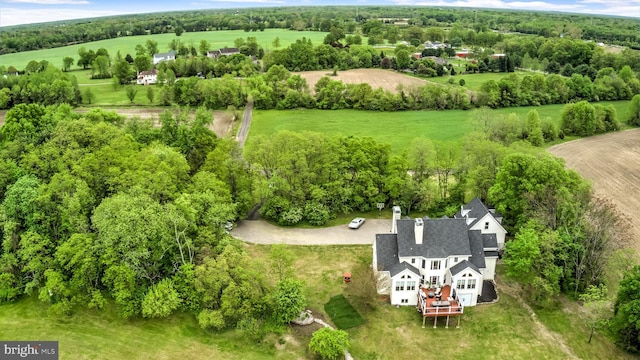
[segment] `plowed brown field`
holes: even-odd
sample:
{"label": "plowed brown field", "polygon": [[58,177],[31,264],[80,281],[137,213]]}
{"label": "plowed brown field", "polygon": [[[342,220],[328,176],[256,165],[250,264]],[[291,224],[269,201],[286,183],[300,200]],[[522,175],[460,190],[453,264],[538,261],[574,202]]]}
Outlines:
{"label": "plowed brown field", "polygon": [[629,130],[581,139],[554,146],[549,148],[550,152],[565,159],[567,167],[575,169],[584,177],[592,181],[594,189],[598,195],[604,196],[614,201],[620,211],[627,215],[632,220],[631,227],[632,245],[640,254],[640,222],[637,215],[640,204],[640,129]]}
{"label": "plowed brown field", "polygon": [[[346,84],[351,84],[368,83],[374,89],[380,88],[393,92],[397,92],[397,86],[401,83],[404,87],[421,86],[425,85],[427,81],[409,76],[392,70],[376,69],[354,69],[352,70],[338,71],[336,76],[328,76],[332,79],[341,81]],[[317,71],[300,72],[294,73],[300,75],[306,79],[310,89],[313,91],[315,85],[321,77],[331,75],[333,70],[321,70]]]}

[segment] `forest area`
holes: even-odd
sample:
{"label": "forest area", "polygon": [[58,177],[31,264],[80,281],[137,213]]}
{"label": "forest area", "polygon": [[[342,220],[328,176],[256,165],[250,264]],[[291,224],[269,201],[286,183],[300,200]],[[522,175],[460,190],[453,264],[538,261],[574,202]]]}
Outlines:
{"label": "forest area", "polygon": [[[0,307],[31,299],[45,305],[48,317],[71,317],[88,309],[109,312],[129,321],[187,317],[209,335],[236,333],[258,345],[272,334],[283,335],[308,304],[319,302],[298,270],[294,250],[274,245],[261,256],[230,235],[230,230],[258,205],[261,217],[278,226],[323,227],[338,217],[375,212],[378,204],[401,207],[406,215],[451,216],[472,197],[495,205],[510,236],[501,261],[505,277],[518,282],[526,303],[548,312],[563,299],[584,307],[591,337],[597,332],[627,353],[640,353],[639,258],[629,250],[628,220],[609,199],[599,198],[588,181],[543,148],[550,143],[640,126],[640,40],[636,20],[582,15],[394,7],[360,8],[355,19],[349,7],[258,9],[250,13],[234,9],[211,12],[161,13],[73,21],[63,28],[57,23],[0,28],[0,55],[82,43],[76,54],[59,59],[61,67],[48,60],[31,59],[22,70],[4,62],[0,67],[0,109],[7,110],[0,132]],[[394,153],[388,143],[346,133],[331,135],[318,132],[278,131],[268,135],[254,133],[244,149],[231,137],[219,138],[210,130],[214,110],[226,110],[237,119],[248,102],[261,111],[316,109],[331,115],[333,110],[379,111],[394,116],[417,110],[465,110],[474,128],[457,142],[442,142],[414,132],[406,150]],[[343,82],[333,76],[339,71],[378,68],[425,80],[425,85],[387,89]],[[108,91],[125,94],[133,108],[138,91],[164,110],[157,119],[129,118],[91,104]],[[360,350],[360,333],[338,330],[314,337],[302,355],[332,358],[323,345],[338,343],[337,355],[352,346]],[[204,39],[197,43],[180,40],[183,33],[237,30],[236,55],[211,57],[212,45]],[[175,38],[166,45],[147,39],[127,53],[92,47],[91,41],[174,32]],[[277,36],[269,45],[250,35],[269,29],[323,32],[321,45],[303,37],[283,46]],[[534,107],[523,117],[497,114],[495,109],[562,104],[559,124],[541,116]],[[370,281],[346,294],[373,314],[376,306],[375,284]],[[498,74],[471,91],[457,75],[476,76]],[[310,87],[300,71],[327,70],[327,74]],[[139,74],[153,70],[157,75],[156,85],[135,85]],[[154,56],[166,47],[176,53],[176,59],[154,63]],[[629,114],[618,115],[615,106],[598,101],[628,101]],[[470,58],[460,60],[453,49],[468,46]],[[617,52],[606,52],[600,41],[625,48]],[[436,51],[425,46],[426,42],[450,44]],[[447,78],[446,83],[429,82],[429,78]]]}

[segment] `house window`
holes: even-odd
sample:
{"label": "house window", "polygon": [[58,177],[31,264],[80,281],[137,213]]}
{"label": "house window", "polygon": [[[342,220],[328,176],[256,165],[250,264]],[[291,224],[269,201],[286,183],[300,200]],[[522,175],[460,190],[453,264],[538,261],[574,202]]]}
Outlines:
{"label": "house window", "polygon": [[421,284],[425,284],[425,276],[423,275],[421,275]]}
{"label": "house window", "polygon": [[439,283],[439,276],[432,276],[431,275],[430,280],[431,285],[435,285]]}
{"label": "house window", "polygon": [[441,265],[441,261],[439,260],[435,260],[431,262],[431,270],[440,270]]}
{"label": "house window", "polygon": [[425,269],[426,269],[426,261],[424,258],[422,261],[422,268]]}
{"label": "house window", "polygon": [[411,264],[415,264],[415,260],[417,259],[413,258],[411,260]]}
{"label": "house window", "polygon": [[458,262],[458,257],[454,257],[454,261],[453,259],[454,263],[456,263]]}
{"label": "house window", "polygon": [[407,285],[406,289],[409,291],[410,290],[415,290],[416,284],[416,282],[414,281],[409,281],[408,280]]}
{"label": "house window", "polygon": [[484,227],[485,230],[488,230],[489,228],[489,222],[485,222]]}
{"label": "house window", "polygon": [[404,281],[397,281],[396,284],[396,291],[404,291]]}
{"label": "house window", "polygon": [[456,287],[456,289],[464,289],[465,285],[465,280],[461,279],[462,280],[457,280]]}
{"label": "house window", "polygon": [[476,287],[476,279],[469,279],[467,282],[467,289],[475,289]]}
{"label": "house window", "polygon": [[408,303],[408,299],[401,299],[401,303],[403,304],[407,304]]}

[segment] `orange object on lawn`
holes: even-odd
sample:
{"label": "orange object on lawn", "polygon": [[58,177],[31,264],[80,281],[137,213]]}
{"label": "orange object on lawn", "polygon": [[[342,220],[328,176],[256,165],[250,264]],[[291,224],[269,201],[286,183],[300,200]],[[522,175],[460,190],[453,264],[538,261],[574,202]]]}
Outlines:
{"label": "orange object on lawn", "polygon": [[349,283],[351,280],[351,273],[349,272],[345,272],[344,275],[344,282]]}

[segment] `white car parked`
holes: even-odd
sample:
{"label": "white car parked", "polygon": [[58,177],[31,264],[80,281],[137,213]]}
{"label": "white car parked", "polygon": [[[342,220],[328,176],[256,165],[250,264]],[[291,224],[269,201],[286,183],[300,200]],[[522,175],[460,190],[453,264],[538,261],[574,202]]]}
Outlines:
{"label": "white car parked", "polygon": [[354,219],[349,223],[348,227],[352,229],[357,229],[361,227],[364,223],[365,222],[365,218],[363,218],[359,217]]}

